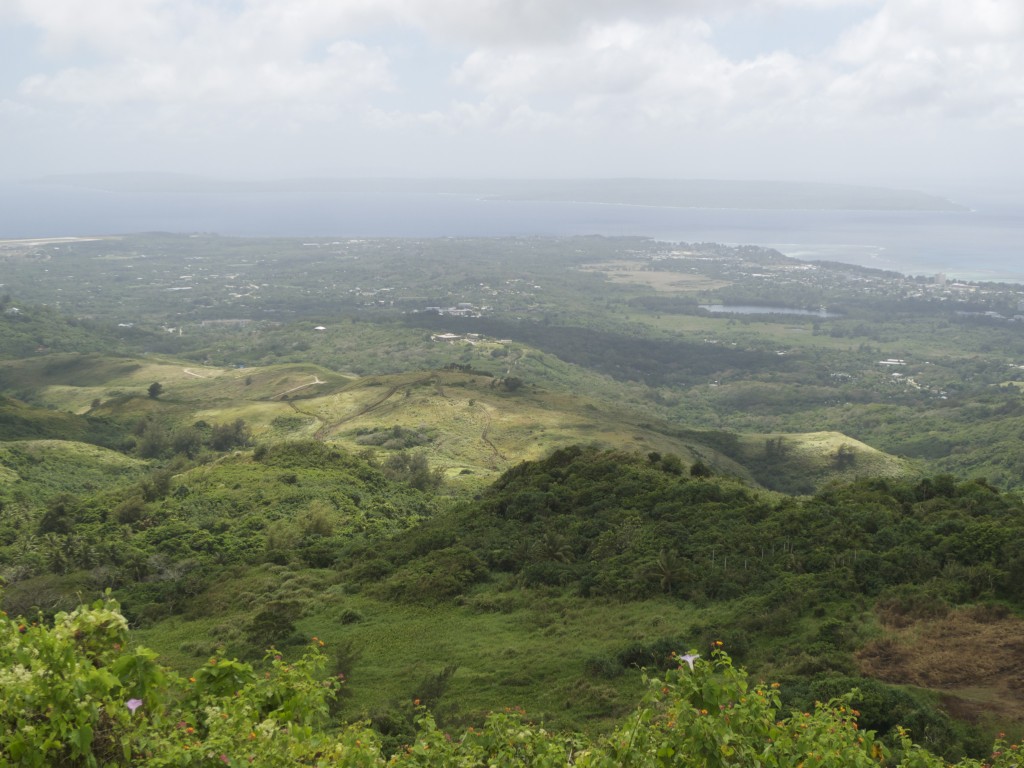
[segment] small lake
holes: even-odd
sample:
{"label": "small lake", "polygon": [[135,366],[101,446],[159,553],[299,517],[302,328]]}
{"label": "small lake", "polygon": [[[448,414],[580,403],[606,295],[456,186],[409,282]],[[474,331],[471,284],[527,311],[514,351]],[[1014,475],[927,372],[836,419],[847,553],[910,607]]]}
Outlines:
{"label": "small lake", "polygon": [[840,317],[841,315],[823,310],[812,310],[798,309],[774,306],[734,305],[712,304],[700,304],[700,308],[715,314],[739,314],[743,315],[774,314],[827,318]]}

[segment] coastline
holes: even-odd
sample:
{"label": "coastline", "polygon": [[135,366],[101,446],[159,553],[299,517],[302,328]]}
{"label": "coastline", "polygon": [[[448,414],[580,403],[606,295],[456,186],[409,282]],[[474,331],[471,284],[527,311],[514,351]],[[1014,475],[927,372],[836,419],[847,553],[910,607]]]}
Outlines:
{"label": "coastline", "polygon": [[37,240],[44,238],[109,236],[113,233],[169,232],[186,233],[204,232],[243,237],[367,237],[394,238],[571,236],[644,237],[664,242],[742,244],[774,248],[801,261],[832,261],[912,275],[944,274],[953,279],[1024,284],[1024,207],[1006,199],[993,206],[972,205],[973,211],[867,210],[689,207],[624,202],[610,203],[495,199],[461,191],[425,194],[286,194],[281,191],[236,198],[156,192],[139,195],[120,193],[93,194],[66,188],[0,184],[0,239]]}

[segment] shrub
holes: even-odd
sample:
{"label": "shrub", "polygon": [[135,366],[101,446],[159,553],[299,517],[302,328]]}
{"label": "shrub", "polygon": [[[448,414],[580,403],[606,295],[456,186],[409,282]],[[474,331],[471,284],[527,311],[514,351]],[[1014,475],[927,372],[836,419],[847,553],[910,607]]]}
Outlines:
{"label": "shrub", "polygon": [[452,597],[463,592],[467,587],[485,578],[488,574],[486,566],[473,552],[462,544],[444,549],[436,550],[401,568],[385,582],[384,589],[389,596],[415,602],[432,602]]}

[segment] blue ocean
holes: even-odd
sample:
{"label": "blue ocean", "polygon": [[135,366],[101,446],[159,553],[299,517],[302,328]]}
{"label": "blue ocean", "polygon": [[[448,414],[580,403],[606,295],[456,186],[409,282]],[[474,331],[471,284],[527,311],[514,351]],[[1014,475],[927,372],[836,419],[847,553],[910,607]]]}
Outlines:
{"label": "blue ocean", "polygon": [[990,201],[956,200],[971,209],[959,211],[756,210],[670,207],[489,199],[463,194],[396,191],[393,186],[359,188],[309,185],[244,185],[194,189],[99,190],[67,185],[0,181],[0,239],[151,232],[207,232],[239,236],[428,237],[579,235],[643,236],[670,242],[712,242],[769,246],[798,259],[836,261],[918,275],[946,274],[950,278],[1024,283],[1024,201],[994,198]]}

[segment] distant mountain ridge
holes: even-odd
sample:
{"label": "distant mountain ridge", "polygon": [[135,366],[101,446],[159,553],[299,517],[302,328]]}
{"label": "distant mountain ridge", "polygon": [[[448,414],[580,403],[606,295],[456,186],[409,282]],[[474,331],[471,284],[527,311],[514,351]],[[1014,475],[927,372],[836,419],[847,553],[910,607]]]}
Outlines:
{"label": "distant mountain ridge", "polygon": [[[779,181],[742,181],[703,179],[642,179],[573,180],[552,180],[548,181],[512,183],[512,189],[501,196],[505,199],[514,199],[698,208],[822,210],[898,210],[945,211],[968,210],[962,206],[940,197],[917,191],[879,187],[841,184]],[[513,191],[516,186],[524,187],[520,192]]]}
{"label": "distant mountain ridge", "polygon": [[878,210],[957,211],[969,209],[940,196],[914,190],[832,183],[748,180],[641,178],[545,179],[414,179],[388,178],[302,178],[271,180],[220,179],[177,173],[141,172],[58,175],[40,178],[32,183],[111,192],[240,195],[275,193],[327,195],[370,194],[460,194],[495,200],[635,205],[660,207],[771,210]]}

